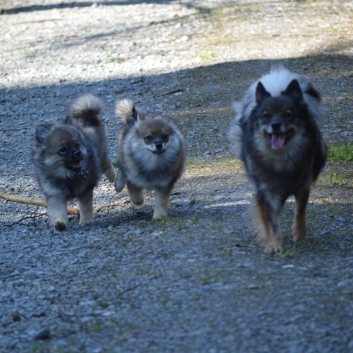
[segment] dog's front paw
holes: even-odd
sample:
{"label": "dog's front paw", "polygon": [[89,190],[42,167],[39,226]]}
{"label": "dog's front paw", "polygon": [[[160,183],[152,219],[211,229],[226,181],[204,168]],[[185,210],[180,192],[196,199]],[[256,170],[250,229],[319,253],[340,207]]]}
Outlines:
{"label": "dog's front paw", "polygon": [[92,226],[93,224],[93,220],[83,220],[79,222],[80,226]]}
{"label": "dog's front paw", "polygon": [[168,217],[167,216],[167,211],[165,210],[156,210],[155,208],[153,216],[153,220],[164,218]]}
{"label": "dog's front paw", "polygon": [[267,244],[265,251],[267,253],[272,253],[281,251],[282,245],[282,241],[278,241],[280,240],[276,241],[272,241]]}
{"label": "dog's front paw", "polygon": [[57,232],[61,232],[66,230],[67,229],[67,225],[66,223],[61,221],[56,221],[58,222],[55,222],[54,226],[54,230]]}
{"label": "dog's front paw", "polygon": [[93,221],[94,221],[93,217],[81,217],[79,223],[82,226],[89,226],[93,225]]}

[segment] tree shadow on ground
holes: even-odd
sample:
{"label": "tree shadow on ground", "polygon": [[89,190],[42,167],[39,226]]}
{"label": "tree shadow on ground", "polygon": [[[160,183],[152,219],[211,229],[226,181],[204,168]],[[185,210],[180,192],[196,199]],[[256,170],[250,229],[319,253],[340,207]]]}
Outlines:
{"label": "tree shadow on ground", "polygon": [[176,2],[176,0],[119,0],[121,1],[115,0],[109,1],[89,1],[75,2],[77,1],[69,2],[60,2],[56,4],[37,5],[25,6],[4,9],[0,12],[10,15],[21,13],[39,11],[45,11],[55,9],[64,9],[79,8],[103,5],[105,6],[134,5],[138,5],[144,3],[149,4],[166,4]]}
{"label": "tree shadow on ground", "polygon": [[[131,6],[143,4],[171,4],[175,3],[179,4],[179,0],[113,0],[106,0],[104,1],[85,1],[60,2],[56,4],[36,5],[25,6],[5,8],[0,10],[0,14],[14,15],[15,14],[31,12],[38,11],[44,11],[56,9],[64,9],[81,8],[95,6]],[[189,8],[196,8],[205,15],[211,11],[209,9],[196,6],[190,2],[182,5]]]}
{"label": "tree shadow on ground", "polygon": [[[344,92],[351,92],[353,83],[345,74],[351,72],[351,63],[346,56],[317,54],[310,56],[278,60],[256,60],[215,64],[158,75],[111,79],[98,82],[70,83],[60,83],[55,85],[0,89],[2,109],[0,113],[0,132],[3,137],[0,141],[3,164],[0,177],[3,189],[9,177],[25,179],[28,186],[26,193],[35,193],[31,180],[32,172],[30,164],[30,147],[36,125],[41,122],[61,118],[65,115],[68,105],[75,95],[85,92],[96,94],[107,103],[104,118],[109,136],[117,136],[120,127],[113,112],[116,101],[124,97],[129,97],[148,109],[163,111],[173,116],[180,124],[182,130],[187,138],[190,158],[194,157],[207,164],[209,160],[229,158],[228,143],[226,137],[230,122],[234,114],[231,106],[232,100],[241,98],[248,86],[263,74],[269,71],[271,65],[280,63],[292,70],[310,76],[319,91],[324,91],[323,100],[329,114],[325,115],[324,132],[328,143],[347,141],[347,136],[331,133],[341,124],[345,125],[345,120],[353,108],[353,101],[344,99]],[[232,213],[236,207],[227,205],[212,209],[209,213]],[[18,150],[16,143],[17,139],[25,140],[28,146],[28,150]],[[212,146],[225,146],[225,151],[215,155]],[[0,211],[6,214],[9,210],[5,202],[1,201]],[[344,186],[335,188],[334,192],[349,192],[349,188]],[[109,140],[112,153],[115,153],[115,139]],[[203,153],[210,149],[210,155],[206,158]],[[317,206],[318,214],[324,208]],[[145,219],[151,214],[149,209],[148,216],[140,215]],[[352,205],[345,203],[347,210]],[[322,192],[329,188],[324,186]]]}

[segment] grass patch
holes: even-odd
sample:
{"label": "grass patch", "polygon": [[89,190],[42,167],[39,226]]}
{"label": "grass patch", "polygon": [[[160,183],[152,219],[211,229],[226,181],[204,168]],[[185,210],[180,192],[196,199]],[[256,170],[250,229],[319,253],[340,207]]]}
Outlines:
{"label": "grass patch", "polygon": [[328,145],[327,158],[328,165],[326,170],[320,177],[317,182],[317,185],[322,186],[344,185],[345,186],[353,187],[353,164],[351,163],[353,160],[353,144],[345,143],[347,144],[336,144]]}
{"label": "grass patch", "polygon": [[125,61],[129,59],[128,58],[116,57],[114,58],[112,58],[108,59],[108,62],[111,63],[116,62],[120,63]]}
{"label": "grass patch", "polygon": [[331,170],[321,176],[317,184],[321,186],[343,185],[349,186],[353,186],[353,177],[352,173],[342,170]]}
{"label": "grass patch", "polygon": [[196,175],[200,176],[215,175],[219,173],[222,173],[238,171],[243,169],[242,162],[238,160],[233,158],[229,158],[218,161],[208,161],[189,158],[186,165],[187,172],[185,173],[189,176],[193,176]]}
{"label": "grass patch", "polygon": [[345,143],[347,144],[340,145],[336,144],[328,146],[327,157],[328,162],[344,162],[353,161],[353,144],[351,144]]}
{"label": "grass patch", "polygon": [[200,53],[200,55],[199,55],[202,60],[211,60],[216,58],[216,54],[214,53],[215,52],[209,51],[205,53]]}

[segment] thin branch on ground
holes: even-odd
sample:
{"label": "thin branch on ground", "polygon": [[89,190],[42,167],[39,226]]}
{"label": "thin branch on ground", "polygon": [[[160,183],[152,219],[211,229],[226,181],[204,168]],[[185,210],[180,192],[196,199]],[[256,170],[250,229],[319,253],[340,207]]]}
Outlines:
{"label": "thin branch on ground", "polygon": [[[47,207],[47,203],[44,200],[35,198],[22,196],[18,195],[7,194],[2,192],[0,192],[0,198],[5,200],[7,201],[26,204],[38,206]],[[79,210],[75,207],[67,206],[67,211],[69,214],[78,215],[80,214]]]}
{"label": "thin branch on ground", "polygon": [[32,215],[28,215],[23,217],[17,221],[10,224],[5,224],[5,226],[10,227],[11,227],[17,224],[21,224],[22,222],[23,221],[27,219],[33,219],[35,222],[36,218],[38,218],[44,216],[48,215],[46,214],[48,213],[42,213],[44,214]]}

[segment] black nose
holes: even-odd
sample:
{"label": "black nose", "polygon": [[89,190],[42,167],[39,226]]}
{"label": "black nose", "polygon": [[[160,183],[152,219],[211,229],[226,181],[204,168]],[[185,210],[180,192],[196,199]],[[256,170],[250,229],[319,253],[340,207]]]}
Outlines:
{"label": "black nose", "polygon": [[281,127],[281,123],[277,121],[275,121],[271,123],[272,130],[275,132],[276,132],[280,131]]}
{"label": "black nose", "polygon": [[160,142],[156,142],[155,145],[156,149],[158,150],[162,149],[162,143]]}
{"label": "black nose", "polygon": [[79,150],[74,152],[74,157],[77,159],[82,159],[82,152]]}

